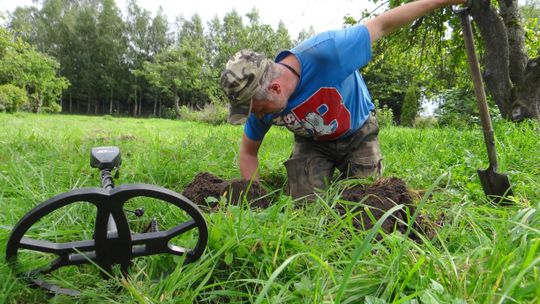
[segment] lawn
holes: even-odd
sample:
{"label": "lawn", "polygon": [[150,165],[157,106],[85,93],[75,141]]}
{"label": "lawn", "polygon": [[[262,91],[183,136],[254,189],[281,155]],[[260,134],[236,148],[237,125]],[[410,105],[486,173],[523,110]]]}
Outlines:
{"label": "lawn", "polygon": [[[209,172],[226,179],[238,178],[238,148],[242,132],[242,127],[170,120],[56,115],[0,114],[0,256],[0,303],[73,303],[262,303],[540,303],[540,124],[528,122],[517,124],[495,122],[495,130],[500,167],[498,171],[509,174],[515,195],[508,206],[493,205],[485,198],[476,170],[487,168],[487,155],[479,127],[462,130],[447,128],[414,129],[388,126],[380,131],[380,139],[385,165],[384,177],[398,177],[406,182],[418,208],[418,214],[433,224],[434,233],[417,242],[400,233],[385,233],[380,230],[359,231],[353,227],[349,217],[340,217],[333,207],[341,201],[340,190],[346,184],[371,182],[371,180],[338,181],[312,203],[300,204],[284,194],[286,174],[283,164],[292,150],[292,136],[288,131],[273,127],[261,147],[260,162],[261,181],[271,193],[272,206],[263,210],[253,210],[244,204],[240,206],[224,205],[225,198],[216,198],[223,206],[217,211],[204,213],[209,228],[209,241],[205,252],[199,261],[182,266],[183,258],[160,255],[136,259],[127,278],[119,276],[105,280],[94,267],[74,268],[51,275],[53,281],[69,286],[83,286],[82,294],[76,299],[66,296],[50,296],[18,279],[3,258],[10,231],[21,217],[41,202],[61,193],[74,189],[99,186],[98,171],[89,166],[90,148],[100,146],[119,146],[123,162],[117,184],[145,183],[161,186],[180,193],[198,172]],[[52,219],[44,219],[33,233],[37,237],[55,240],[68,233],[83,234],[91,230],[95,215],[84,205],[59,212]],[[171,222],[178,215],[165,209],[151,210]],[[20,255],[25,264],[37,263],[40,257]],[[390,218],[399,206],[384,215]]]}

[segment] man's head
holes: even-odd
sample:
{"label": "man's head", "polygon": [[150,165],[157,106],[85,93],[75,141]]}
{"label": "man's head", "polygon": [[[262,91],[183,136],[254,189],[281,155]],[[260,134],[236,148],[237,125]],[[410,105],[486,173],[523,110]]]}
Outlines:
{"label": "man's head", "polygon": [[273,62],[261,54],[248,50],[241,50],[232,57],[227,63],[221,77],[220,83],[228,97],[231,105],[235,107],[240,106],[249,106],[252,98],[260,89],[264,88],[264,83],[267,78]]}
{"label": "man's head", "polygon": [[225,69],[222,73],[220,83],[228,97],[231,105],[229,120],[232,123],[240,123],[244,121],[243,118],[251,113],[252,106],[257,102],[257,106],[253,107],[253,111],[256,116],[261,117],[261,115],[279,111],[284,107],[281,104],[287,101],[279,102],[279,106],[274,105],[276,99],[283,99],[276,96],[276,91],[281,92],[278,84],[276,89],[275,79],[281,74],[279,69],[274,62],[268,59],[264,55],[248,50],[242,50],[235,54],[227,63]]}

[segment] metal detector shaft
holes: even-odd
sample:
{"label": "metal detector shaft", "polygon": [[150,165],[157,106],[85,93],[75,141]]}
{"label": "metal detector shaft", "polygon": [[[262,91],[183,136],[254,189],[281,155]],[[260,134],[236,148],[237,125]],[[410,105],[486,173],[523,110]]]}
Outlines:
{"label": "metal detector shaft", "polygon": [[[109,190],[114,188],[114,183],[111,170],[111,169],[106,168],[108,169],[102,169],[100,173],[101,177],[101,182],[102,188]],[[117,233],[118,232],[116,223],[113,218],[112,214],[109,214],[107,225],[107,234],[109,235],[113,233]]]}

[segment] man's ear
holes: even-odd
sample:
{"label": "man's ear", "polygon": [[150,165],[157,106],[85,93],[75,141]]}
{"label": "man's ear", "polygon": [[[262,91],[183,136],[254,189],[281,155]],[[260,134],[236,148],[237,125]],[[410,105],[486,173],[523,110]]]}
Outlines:
{"label": "man's ear", "polygon": [[275,82],[274,82],[270,84],[270,88],[269,89],[277,94],[280,94],[281,92],[281,87],[279,83]]}

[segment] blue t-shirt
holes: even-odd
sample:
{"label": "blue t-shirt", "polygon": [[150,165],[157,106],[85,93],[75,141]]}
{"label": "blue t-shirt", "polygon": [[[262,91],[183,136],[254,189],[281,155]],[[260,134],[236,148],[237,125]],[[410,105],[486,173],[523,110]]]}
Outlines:
{"label": "blue t-shirt", "polygon": [[286,108],[281,113],[267,114],[260,120],[252,113],[245,124],[244,131],[247,137],[255,141],[260,141],[272,125],[284,126],[299,136],[322,141],[344,138],[351,134],[362,126],[367,119],[374,106],[364,81],[358,70],[369,62],[371,55],[371,46],[369,33],[366,27],[362,25],[356,25],[345,29],[325,32],[310,38],[289,51],[283,51],[275,58],[277,63],[291,53],[295,55],[301,64],[301,77],[296,89],[290,97]]}

